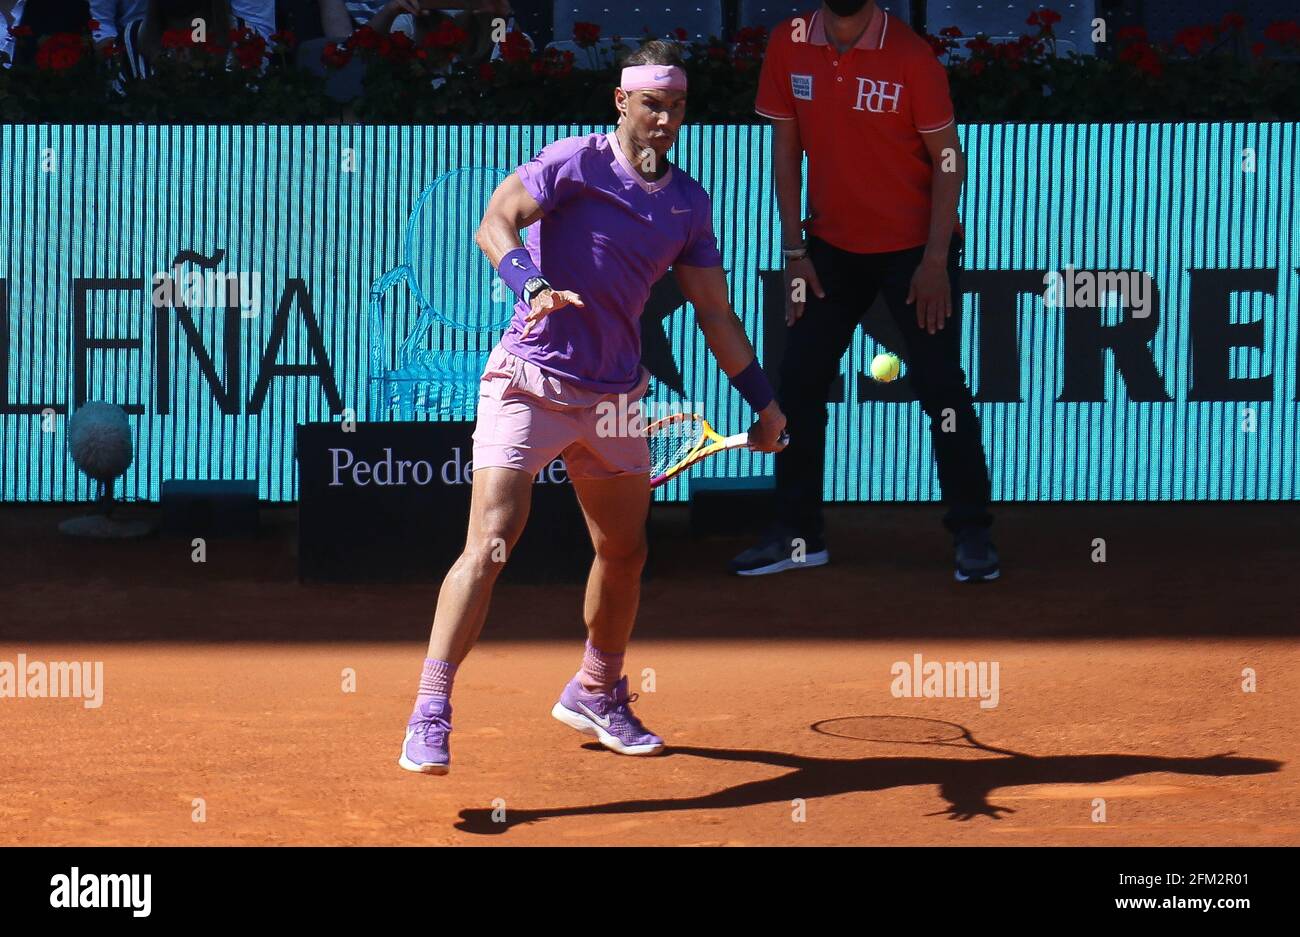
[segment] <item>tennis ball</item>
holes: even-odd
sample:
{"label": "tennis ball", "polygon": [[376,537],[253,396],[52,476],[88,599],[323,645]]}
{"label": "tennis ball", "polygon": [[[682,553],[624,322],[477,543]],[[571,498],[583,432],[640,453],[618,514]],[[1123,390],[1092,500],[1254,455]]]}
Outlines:
{"label": "tennis ball", "polygon": [[889,382],[894,380],[898,377],[900,369],[900,359],[892,353],[882,353],[873,358],[870,369],[872,377],[876,380],[882,382]]}

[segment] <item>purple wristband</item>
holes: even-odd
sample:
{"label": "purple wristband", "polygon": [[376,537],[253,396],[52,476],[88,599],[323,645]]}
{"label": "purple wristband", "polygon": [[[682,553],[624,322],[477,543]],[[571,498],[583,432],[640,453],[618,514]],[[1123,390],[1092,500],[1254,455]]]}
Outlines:
{"label": "purple wristband", "polygon": [[739,392],[755,411],[762,411],[773,401],[774,395],[770,385],[756,357],[747,367],[736,375],[729,378],[732,385]]}
{"label": "purple wristband", "polygon": [[530,279],[541,276],[541,272],[534,264],[526,248],[520,247],[509,252],[503,256],[498,268],[498,275],[511,291],[520,299],[524,299],[524,284]]}

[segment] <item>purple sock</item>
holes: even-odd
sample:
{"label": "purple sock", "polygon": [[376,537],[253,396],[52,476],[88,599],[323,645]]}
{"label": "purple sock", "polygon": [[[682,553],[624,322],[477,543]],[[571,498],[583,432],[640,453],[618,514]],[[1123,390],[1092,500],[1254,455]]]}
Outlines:
{"label": "purple sock", "polygon": [[618,682],[622,675],[625,654],[621,652],[617,654],[606,653],[596,648],[588,641],[584,655],[582,667],[578,674],[578,678],[585,689],[592,692],[600,692],[609,693]]}
{"label": "purple sock", "polygon": [[422,704],[435,697],[450,698],[456,666],[448,662],[427,657],[424,662],[416,703],[417,708]]}

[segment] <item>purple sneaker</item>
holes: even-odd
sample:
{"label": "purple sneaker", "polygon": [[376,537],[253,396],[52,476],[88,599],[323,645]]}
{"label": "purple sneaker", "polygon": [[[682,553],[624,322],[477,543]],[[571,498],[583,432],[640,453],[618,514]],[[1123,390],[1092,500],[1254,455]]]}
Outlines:
{"label": "purple sneaker", "polygon": [[552,710],[553,718],[587,735],[594,736],[607,748],[625,755],[655,755],[664,749],[663,739],[648,731],[631,711],[630,704],[638,698],[636,694],[628,695],[628,680],[625,675],[609,694],[588,692],[575,676],[568,684]]}
{"label": "purple sneaker", "polygon": [[443,775],[448,773],[450,760],[449,748],[452,708],[448,699],[434,697],[419,705],[409,721],[399,765],[407,770],[428,774]]}

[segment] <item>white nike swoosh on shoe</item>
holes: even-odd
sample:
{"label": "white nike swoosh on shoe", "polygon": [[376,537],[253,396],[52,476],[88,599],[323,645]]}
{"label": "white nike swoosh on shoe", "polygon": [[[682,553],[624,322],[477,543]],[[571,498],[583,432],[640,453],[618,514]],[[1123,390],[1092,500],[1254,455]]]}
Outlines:
{"label": "white nike swoosh on shoe", "polygon": [[581,702],[575,704],[590,718],[604,729],[608,729],[612,723],[609,717],[602,718],[598,716]]}

